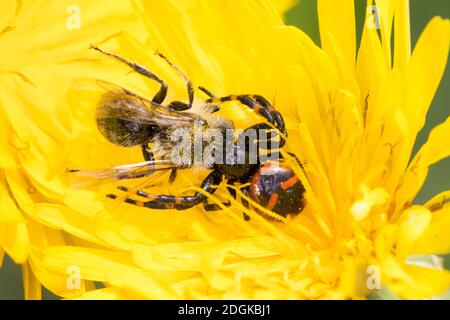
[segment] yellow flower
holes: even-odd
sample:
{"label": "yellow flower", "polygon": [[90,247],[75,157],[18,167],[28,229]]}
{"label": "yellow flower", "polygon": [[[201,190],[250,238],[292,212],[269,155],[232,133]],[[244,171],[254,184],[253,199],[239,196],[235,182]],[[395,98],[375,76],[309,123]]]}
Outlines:
{"label": "yellow flower", "polygon": [[301,0],[273,0],[272,2],[279,14],[282,15],[288,11],[290,9],[295,6],[295,4],[299,2]]}
{"label": "yellow flower", "polygon": [[[89,43],[100,40],[98,35],[110,36],[122,30],[122,26],[118,27],[100,23],[117,19],[132,28],[136,27],[132,19],[131,6],[126,2],[111,5],[109,1],[96,1],[95,5],[90,1],[56,1],[50,4],[46,1],[3,0],[0,6],[0,151],[0,266],[5,252],[17,263],[23,264],[25,298],[41,298],[41,283],[56,294],[67,295],[67,287],[61,285],[66,278],[41,268],[42,250],[48,246],[72,243],[64,235],[61,228],[54,228],[38,217],[43,204],[55,201],[55,195],[65,191],[56,177],[64,150],[61,146],[68,131],[67,105],[65,95],[72,79],[95,72],[95,64],[86,53]],[[106,4],[102,10],[96,10]],[[98,73],[105,73],[99,68]]]}
{"label": "yellow flower", "polygon": [[[72,188],[65,174],[65,168],[95,168],[142,161],[138,150],[115,147],[100,137],[90,110],[95,107],[98,97],[94,91],[81,91],[76,83],[68,95],[70,115],[56,105],[52,111],[40,114],[33,109],[35,101],[15,102],[30,113],[0,117],[1,123],[10,126],[21,123],[15,134],[43,132],[53,139],[25,139],[26,153],[2,140],[2,197],[9,206],[0,213],[18,212],[1,220],[35,234],[22,247],[29,251],[31,241],[36,260],[28,260],[40,282],[63,297],[193,299],[205,298],[270,299],[362,298],[375,293],[381,284],[403,298],[430,298],[449,289],[450,273],[438,267],[424,267],[413,258],[419,255],[450,253],[448,190],[422,205],[410,205],[424,180],[431,165],[449,155],[450,119],[435,128],[416,156],[410,161],[413,145],[446,65],[450,38],[450,22],[435,17],[425,29],[411,55],[408,6],[406,1],[376,1],[381,19],[380,38],[370,15],[366,21],[360,46],[357,51],[353,1],[318,1],[322,48],[317,47],[301,30],[285,26],[270,1],[136,1],[133,8],[146,27],[144,34],[123,33],[101,47],[146,66],[170,84],[169,101],[186,99],[185,86],[174,71],[152,53],[156,50],[164,53],[194,81],[219,95],[235,93],[257,93],[267,97],[285,117],[289,135],[286,150],[294,153],[303,163],[304,171],[292,159],[288,160],[306,188],[307,206],[298,217],[268,221],[229,196],[224,183],[210,200],[220,202],[228,197],[233,205],[217,212],[205,213],[200,206],[184,212],[143,209],[104,198],[115,186],[107,185],[78,189]],[[158,89],[157,84],[143,79],[112,59],[90,52],[88,57],[100,59],[99,66],[111,71],[105,74],[84,72],[84,76],[108,80],[149,97]],[[205,173],[183,170],[173,185],[167,185],[167,176],[160,177],[152,191],[160,193],[178,193],[195,191]],[[221,112],[242,128],[259,120],[255,114],[230,103]],[[0,236],[0,245],[10,254],[16,251],[5,246],[4,242],[20,238],[18,230],[13,236]],[[91,281],[104,282],[107,288],[95,289]],[[50,113],[56,124],[48,127],[44,122]],[[253,219],[244,222],[241,212],[245,212]],[[9,114],[4,102],[0,101],[4,113]],[[101,42],[108,34],[102,34],[95,42]],[[2,137],[12,136],[7,130]]]}

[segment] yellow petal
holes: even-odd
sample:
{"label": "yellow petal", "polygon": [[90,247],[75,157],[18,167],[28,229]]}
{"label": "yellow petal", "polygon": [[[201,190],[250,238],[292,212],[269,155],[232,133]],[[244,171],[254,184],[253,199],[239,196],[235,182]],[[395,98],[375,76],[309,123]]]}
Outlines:
{"label": "yellow petal", "polygon": [[349,68],[353,69],[355,63],[356,43],[354,1],[350,0],[335,1],[331,0],[318,0],[318,6],[319,22],[322,48],[328,53],[331,49],[332,45],[329,40],[330,36],[335,39],[340,48],[343,53],[344,59]]}
{"label": "yellow petal", "polygon": [[386,63],[382,46],[376,29],[370,27],[370,24],[366,22],[364,25],[360,46],[358,51],[356,67],[356,75],[360,89],[361,99],[360,105],[365,107],[368,106],[370,107],[375,105],[379,87],[384,83],[385,77],[390,68]]}
{"label": "yellow petal", "polygon": [[411,40],[410,25],[409,4],[409,0],[395,0],[395,8],[394,31],[395,35],[394,38],[394,68],[395,68],[402,72],[406,71],[406,69],[409,63],[411,54]]}
{"label": "yellow petal", "polygon": [[414,49],[406,75],[405,100],[403,105],[403,109],[408,117],[411,129],[411,134],[414,135],[422,128],[426,117],[426,112],[430,105],[444,72],[448,56],[450,41],[450,21],[435,16],[429,23],[421,35]]}
{"label": "yellow petal", "polygon": [[450,116],[445,122],[436,127],[432,130],[426,143],[421,148],[411,162],[398,190],[396,194],[396,202],[397,208],[401,208],[406,204],[412,202],[416,194],[419,192],[428,173],[430,166],[443,159],[450,156],[450,148],[448,148],[448,142],[450,138]]}
{"label": "yellow petal", "polygon": [[0,114],[0,148],[3,152],[0,153],[0,168],[13,168],[17,166],[13,154],[12,149],[11,151],[13,145],[8,137],[10,136],[11,132],[10,126],[7,120],[3,111],[3,106],[1,101],[0,104],[0,109],[1,107]]}
{"label": "yellow petal", "polygon": [[397,231],[396,254],[397,258],[401,261],[405,260],[407,256],[411,254],[411,250],[414,245],[418,239],[427,229],[430,223],[432,216],[428,209],[422,207],[416,206],[405,210],[402,216],[398,222],[399,226]]}
{"label": "yellow petal", "polygon": [[5,0],[2,4],[2,11],[0,15],[0,30],[5,33],[5,29],[8,25],[9,27],[13,21],[14,18],[17,14],[18,8],[17,1],[11,0]]}
{"label": "yellow petal", "polygon": [[5,251],[12,259],[16,263],[24,263],[27,259],[30,249],[29,244],[30,246],[29,236],[28,232],[27,225],[23,223],[15,224],[6,224],[0,223],[0,245]]}
{"label": "yellow petal", "polygon": [[287,11],[296,5],[299,0],[273,0],[271,1],[280,15],[284,15]]}
{"label": "yellow petal", "polygon": [[333,61],[339,73],[340,78],[342,85],[342,89],[348,90],[350,92],[356,97],[359,97],[360,94],[358,85],[354,76],[355,61],[352,65],[349,65],[340,46],[335,39],[330,33],[326,33],[323,37],[327,40],[328,46],[327,52],[330,57]]}
{"label": "yellow petal", "polygon": [[414,245],[412,249],[411,248],[412,253],[423,254],[446,254],[450,253],[450,208],[448,206],[444,208],[433,213],[432,220],[430,224],[425,231],[417,240]]}
{"label": "yellow petal", "polygon": [[[153,278],[150,272],[145,272],[135,267],[132,263],[130,254],[124,253],[118,253],[111,251],[71,247],[59,247],[55,246],[46,250],[44,265],[53,270],[61,273],[65,273],[68,266],[75,265],[79,268],[83,278],[88,280],[106,282],[112,285],[124,288],[143,298],[164,299],[173,299],[177,297],[172,291],[157,280]],[[102,265],[102,268],[97,267]]]}
{"label": "yellow petal", "polygon": [[450,288],[450,272],[443,270],[438,270],[410,265],[406,265],[404,268],[409,277],[409,280],[401,281],[393,281],[389,286],[389,288],[400,296],[406,299],[429,299],[444,293]]}
{"label": "yellow petal", "polygon": [[[377,12],[371,12],[369,13],[378,15],[378,25],[381,32],[381,36],[386,65],[391,66],[391,36],[392,24],[394,16],[394,8],[396,4],[396,0],[375,0],[375,7]],[[371,11],[368,7],[368,11]]]}
{"label": "yellow petal", "polygon": [[29,215],[37,222],[41,223],[55,229],[63,230],[82,239],[95,243],[105,245],[105,243],[98,238],[93,236],[95,228],[95,220],[74,211],[57,205],[47,204],[37,204],[34,212]]}
{"label": "yellow petal", "polygon": [[25,223],[25,220],[18,208],[12,197],[13,195],[7,182],[6,179],[4,179],[2,170],[0,172],[0,222],[7,223]]}
{"label": "yellow petal", "polygon": [[363,190],[363,199],[359,200],[354,203],[350,210],[355,220],[359,221],[365,218],[375,206],[382,206],[386,204],[389,199],[389,194],[382,188],[378,188],[373,190],[369,190],[366,186]]}
{"label": "yellow petal", "polygon": [[440,193],[435,196],[424,204],[424,206],[430,209],[430,211],[435,211],[440,209],[446,205],[450,199],[450,190],[448,190]]}
{"label": "yellow petal", "polygon": [[22,267],[23,278],[24,294],[26,300],[38,300],[42,299],[42,290],[41,285],[37,278],[35,277],[31,268],[28,263],[25,263]]}
{"label": "yellow petal", "polygon": [[32,220],[28,222],[30,231],[30,239],[33,245],[28,261],[29,266],[31,269],[35,278],[46,288],[57,295],[63,297],[75,297],[83,293],[85,289],[85,282],[73,271],[73,266],[69,266],[61,273],[55,273],[45,267],[43,253],[46,248],[54,246],[65,245],[65,239],[60,231],[55,230],[45,227]]}
{"label": "yellow petal", "polygon": [[125,290],[116,287],[112,287],[110,288],[104,288],[90,291],[76,298],[78,300],[122,300],[133,299],[133,297],[132,296],[128,296],[125,294]]}

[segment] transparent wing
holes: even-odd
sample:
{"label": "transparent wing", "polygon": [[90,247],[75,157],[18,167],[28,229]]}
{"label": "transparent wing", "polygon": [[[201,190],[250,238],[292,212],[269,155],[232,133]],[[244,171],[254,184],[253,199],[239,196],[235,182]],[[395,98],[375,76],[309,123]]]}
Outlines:
{"label": "transparent wing", "polygon": [[134,179],[148,177],[160,172],[169,170],[171,169],[182,168],[167,160],[155,160],[153,161],[149,161],[137,163],[121,165],[109,168],[97,170],[69,169],[67,171],[70,176],[71,187],[84,187],[92,185],[102,184],[121,180]]}
{"label": "transparent wing", "polygon": [[152,101],[119,86],[106,81],[98,80],[83,80],[83,85],[78,87],[78,90],[96,90],[100,89],[102,93],[98,102],[97,107],[94,112],[97,119],[118,119],[151,125],[166,126],[192,126],[195,120],[195,116],[191,113],[175,111]]}
{"label": "transparent wing", "polygon": [[110,198],[108,202],[104,204],[104,208],[97,213],[97,218],[107,214],[112,212],[122,204],[123,204],[125,199],[131,197],[135,196],[138,190],[144,190],[151,187],[155,186],[154,182],[160,178],[165,173],[170,170],[162,170],[157,172],[156,172],[150,177],[144,181],[142,181],[130,188],[126,192],[122,190],[121,192],[117,194],[115,199]]}

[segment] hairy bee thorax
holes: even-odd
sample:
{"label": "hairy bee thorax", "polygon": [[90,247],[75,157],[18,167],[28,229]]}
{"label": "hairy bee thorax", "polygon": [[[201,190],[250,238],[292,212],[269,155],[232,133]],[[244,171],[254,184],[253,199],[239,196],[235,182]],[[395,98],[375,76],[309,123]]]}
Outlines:
{"label": "hairy bee thorax", "polygon": [[189,110],[189,113],[195,114],[199,117],[194,121],[194,126],[169,127],[159,131],[152,140],[154,155],[159,158],[171,160],[174,163],[182,167],[212,168],[217,161],[218,155],[223,153],[223,147],[228,135],[233,135],[234,131],[234,127],[232,122],[224,117],[213,114],[216,106],[204,104],[193,104],[197,106]]}

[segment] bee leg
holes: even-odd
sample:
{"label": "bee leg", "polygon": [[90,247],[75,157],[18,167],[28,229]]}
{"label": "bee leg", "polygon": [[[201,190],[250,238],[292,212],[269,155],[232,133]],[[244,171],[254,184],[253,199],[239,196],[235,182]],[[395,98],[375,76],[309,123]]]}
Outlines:
{"label": "bee leg", "polygon": [[145,161],[148,162],[154,161],[154,158],[153,153],[147,144],[142,144],[141,147],[143,156]]}
{"label": "bee leg", "polygon": [[172,169],[171,172],[169,179],[169,184],[171,184],[175,181],[177,174],[177,169]]}
{"label": "bee leg", "polygon": [[[135,195],[152,200],[148,201],[140,201],[128,197],[124,200],[126,203],[142,207],[157,209],[169,209],[186,210],[207,200],[207,196],[201,192],[197,192],[191,196],[156,195],[153,195],[140,190],[135,192]],[[200,187],[207,193],[212,194],[216,191],[216,187],[221,181],[221,173],[218,171],[213,171],[205,178]],[[126,192],[130,192],[131,190],[124,186],[118,186],[119,189]],[[107,197],[112,199],[116,199],[119,197],[114,194],[108,194]]]}
{"label": "bee leg", "polygon": [[[147,144],[142,144],[141,146],[143,157],[146,162],[152,162],[154,161],[154,157],[153,153]],[[169,184],[171,184],[175,181],[177,173],[177,171],[176,169],[172,169],[171,172],[169,179]]]}
{"label": "bee leg", "polygon": [[135,63],[129,61],[115,54],[107,52],[101,49],[94,45],[91,45],[91,48],[103,54],[113,58],[127,65],[131,68],[136,72],[153,80],[157,82],[161,85],[160,89],[153,98],[152,101],[159,104],[162,104],[166,97],[168,89],[168,86],[166,82],[145,68]]}
{"label": "bee leg", "polygon": [[173,110],[179,111],[183,111],[187,110],[191,108],[191,105],[188,104],[183,102],[177,101],[173,101],[168,105],[168,109],[169,108]]}
{"label": "bee leg", "polygon": [[[215,99],[216,97],[212,92],[205,88],[201,86],[199,86],[198,89],[203,92],[210,97],[210,98]],[[215,104],[214,109],[211,110],[211,113],[214,113],[220,111],[220,106]]]}
{"label": "bee leg", "polygon": [[[218,211],[222,209],[223,208],[216,203],[213,204],[204,204],[204,207],[205,211]],[[225,202],[221,204],[226,207],[232,206],[231,205],[231,203],[229,202]]]}
{"label": "bee leg", "polygon": [[183,79],[184,80],[187,87],[188,96],[189,102],[188,107],[187,109],[191,108],[194,100],[194,91],[192,83],[190,79],[174,64],[167,58],[161,53],[159,51],[155,52],[155,54],[160,57],[170,65]]}

